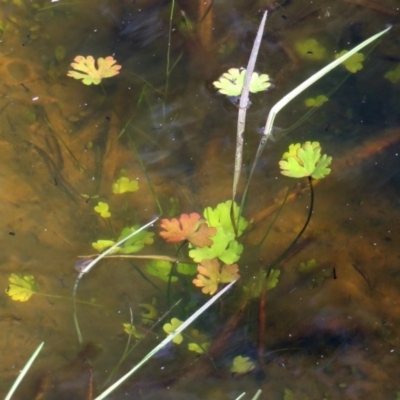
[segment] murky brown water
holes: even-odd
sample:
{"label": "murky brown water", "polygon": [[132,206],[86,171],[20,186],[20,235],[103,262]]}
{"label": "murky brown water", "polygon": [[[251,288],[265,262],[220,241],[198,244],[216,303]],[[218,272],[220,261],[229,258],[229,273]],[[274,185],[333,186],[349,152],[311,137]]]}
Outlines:
{"label": "murky brown water", "polygon": [[[73,322],[72,290],[77,274],[74,266],[78,256],[93,254],[92,241],[111,237],[108,228],[93,210],[98,200],[107,201],[113,214],[111,230],[117,235],[124,226],[147,223],[159,210],[147,181],[148,177],[166,215],[171,197],[179,198],[180,212],[197,212],[231,198],[237,108],[213,90],[212,84],[227,68],[246,66],[263,8],[270,10],[256,70],[272,75],[275,90],[254,96],[248,113],[245,158],[252,160],[268,110],[278,99],[331,60],[335,52],[351,47],[393,23],[393,28],[366,58],[363,70],[342,82],[347,73],[340,67],[286,107],[275,121],[280,130],[291,126],[307,112],[303,99],[336,89],[326,104],[279,142],[268,144],[251,183],[246,218],[254,219],[239,265],[244,278],[270,263],[288,246],[304,223],[310,199],[307,191],[290,198],[263,247],[255,247],[264,234],[276,208],[277,193],[289,185],[289,179],[280,175],[277,162],[290,143],[316,139],[333,159],[332,174],[315,187],[315,210],[310,224],[296,251],[282,264],[279,285],[267,295],[265,350],[255,371],[242,377],[233,377],[228,370],[234,356],[241,354],[257,359],[258,301],[243,305],[242,282],[203,318],[201,325],[220,345],[214,355],[214,364],[175,345],[136,374],[110,398],[167,399],[233,399],[246,390],[248,398],[260,388],[264,392],[260,398],[283,399],[285,389],[293,392],[294,399],[397,399],[398,385],[400,312],[400,240],[399,87],[382,76],[398,65],[400,5],[397,0],[243,1],[215,1],[208,16],[195,32],[183,29],[181,11],[196,24],[205,9],[202,1],[176,1],[170,52],[170,75],[166,80],[170,2],[89,0],[85,2],[3,1],[0,7],[0,150],[1,283],[6,290],[10,273],[35,276],[42,294],[65,295],[66,299],[35,295],[26,303],[12,301],[5,293],[0,298],[1,350],[0,391],[5,394],[38,343],[45,340],[45,346],[14,399],[90,399],[101,392],[105,381],[123,353],[127,339],[121,324],[130,321],[130,307],[136,321],[140,321],[140,304],[155,301],[161,314],[168,310],[165,284],[153,277],[148,278],[161,289],[161,294],[136,271],[144,271],[145,262],[113,259],[102,261],[79,284],[78,299],[92,304],[78,304],[78,313],[85,345],[80,347]],[[103,86],[87,86],[66,76],[75,55],[113,56],[122,67],[120,75],[103,81]],[[165,336],[159,326],[123,363],[116,377],[130,368]],[[139,180],[139,192],[118,197],[112,194],[111,185],[123,168],[131,179]],[[296,44],[312,37],[326,49],[320,61],[297,53]],[[190,285],[177,285],[172,299],[183,298],[195,308],[206,298]],[[139,253],[175,256],[175,249],[163,244],[156,233],[156,242]],[[299,264],[315,258],[319,266],[307,275],[298,271]]]}

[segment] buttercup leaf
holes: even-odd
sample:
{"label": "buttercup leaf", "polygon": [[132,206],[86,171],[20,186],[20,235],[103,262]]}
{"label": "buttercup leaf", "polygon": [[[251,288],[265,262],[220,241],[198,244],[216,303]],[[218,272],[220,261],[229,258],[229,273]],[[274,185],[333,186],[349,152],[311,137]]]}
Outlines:
{"label": "buttercup leaf", "polygon": [[119,177],[112,185],[112,190],[114,194],[120,194],[128,192],[136,192],[139,188],[139,186],[138,181],[134,180],[129,180],[129,178],[125,177]]}
{"label": "buttercup leaf", "polygon": [[[321,156],[321,149],[318,142],[306,142],[301,146],[297,148],[297,156],[287,156],[288,153],[285,153],[287,159],[282,159],[279,163],[282,174],[290,177],[297,178],[306,177],[310,176],[315,179],[321,179],[330,173],[330,169],[328,167],[333,159],[325,155]],[[293,147],[289,152],[293,151]]]}
{"label": "buttercup leaf", "polygon": [[[117,242],[115,242],[111,240],[99,240],[97,241],[92,243],[92,247],[96,249],[97,251],[101,252],[115,244]],[[117,252],[119,248],[117,248],[116,247],[115,252]]]}
{"label": "buttercup leaf", "polygon": [[233,373],[240,374],[244,374],[249,372],[255,368],[255,363],[248,357],[238,356],[234,358],[230,371]]}
{"label": "buttercup leaf", "polygon": [[[152,244],[154,241],[154,233],[143,230],[136,234],[126,241],[125,241],[121,249],[120,247],[118,252],[124,254],[130,254],[135,253],[143,249],[146,244]],[[130,234],[138,229],[140,225],[135,225],[132,227],[126,227],[122,230],[117,242],[128,236]]]}
{"label": "buttercup leaf", "polygon": [[201,343],[200,345],[196,343],[189,343],[188,346],[188,350],[194,352],[198,354],[204,354],[210,345],[209,341],[204,343]]}
{"label": "buttercup leaf", "polygon": [[137,331],[136,327],[130,323],[123,323],[124,330],[127,334],[132,336],[136,338],[137,339],[139,339],[143,337],[143,336],[144,335]]}
{"label": "buttercup leaf", "polygon": [[11,274],[9,278],[9,285],[6,291],[9,297],[10,296],[12,300],[16,301],[25,302],[29,300],[33,294],[38,293],[38,285],[33,276],[29,275],[23,276],[15,274]]}
{"label": "buttercup leaf", "polygon": [[94,208],[94,210],[98,213],[99,213],[102,218],[107,218],[111,217],[111,213],[109,211],[109,206],[107,203],[103,202],[98,202],[98,203]]}
{"label": "buttercup leaf", "polygon": [[[350,72],[352,73],[356,73],[357,72],[363,68],[362,61],[363,63],[365,56],[361,53],[356,53],[350,57],[342,63],[345,68]],[[339,53],[335,55],[335,59],[337,59],[344,55],[349,51],[345,50],[344,50]]]}
{"label": "buttercup leaf", "polygon": [[211,260],[203,260],[198,267],[198,273],[197,278],[193,280],[193,284],[198,287],[201,287],[204,294],[208,294],[213,295],[218,289],[219,283],[229,283],[240,278],[238,272],[239,268],[236,264],[232,265],[224,265],[221,267],[219,262],[216,258]]}
{"label": "buttercup leaf", "polygon": [[[170,275],[172,267],[172,263],[168,261],[162,260],[151,260],[146,266],[146,270],[149,274],[157,277],[165,282],[168,282],[169,280]],[[175,282],[179,279],[175,276],[171,276],[171,282]]]}
{"label": "buttercup leaf", "polygon": [[160,232],[160,236],[168,242],[176,243],[185,240],[190,241],[193,245],[198,247],[211,246],[214,242],[209,238],[214,236],[216,232],[216,228],[208,227],[204,220],[201,220],[200,215],[196,213],[189,214],[182,214],[179,218],[165,219],[161,219],[161,228],[164,230]]}
{"label": "buttercup leaf", "polygon": [[197,270],[197,266],[193,264],[185,263],[178,263],[177,268],[176,268],[178,273],[185,275],[192,275],[196,274]]}
{"label": "buttercup leaf", "polygon": [[396,64],[398,65],[394,68],[385,73],[384,78],[388,80],[393,84],[398,83],[400,82],[400,64]]}
{"label": "buttercup leaf", "polygon": [[310,38],[309,39],[301,40],[295,44],[295,48],[298,53],[302,58],[316,61],[321,60],[325,58],[326,50],[316,39]]}
{"label": "buttercup leaf", "polygon": [[224,228],[218,226],[217,232],[212,238],[213,242],[213,246],[205,246],[201,248],[197,247],[189,251],[189,256],[196,262],[200,262],[205,259],[211,259],[218,258],[222,261],[227,264],[231,264],[239,260],[241,254],[243,250],[243,245],[238,243],[234,238],[235,237],[233,232],[225,232]]}
{"label": "buttercup leaf", "polygon": [[[170,323],[167,323],[163,325],[163,329],[168,335],[174,333],[174,331],[184,322],[176,318],[172,318]],[[183,337],[182,334],[178,334],[178,335],[174,337],[173,341],[175,344],[179,344],[183,341]]]}
{"label": "buttercup leaf", "polygon": [[101,80],[105,78],[109,78],[119,74],[121,67],[120,65],[116,65],[116,61],[113,57],[109,56],[105,58],[100,57],[97,61],[98,67],[96,69],[95,60],[92,56],[85,57],[81,56],[76,56],[73,63],[70,64],[73,69],[68,72],[67,76],[71,77],[75,79],[82,79],[82,83],[89,85],[93,84],[97,85],[100,84]]}
{"label": "buttercup leaf", "polygon": [[[223,203],[219,203],[215,209],[213,209],[210,207],[206,207],[203,214],[207,221],[209,226],[214,227],[223,227],[226,232],[234,232],[234,228],[232,223],[231,210],[233,207],[233,215],[236,222],[238,218],[239,212],[239,206],[234,202],[232,207],[232,200],[229,200]],[[238,236],[240,236],[246,228],[248,224],[244,217],[240,217],[238,222],[237,222]]]}
{"label": "buttercup leaf", "polygon": [[323,104],[329,100],[325,95],[318,95],[317,97],[313,98],[309,98],[305,100],[305,105],[308,107],[319,107]]}
{"label": "buttercup leaf", "polygon": [[[216,81],[212,83],[218,90],[222,94],[229,96],[239,96],[243,89],[246,71],[246,69],[231,68],[225,73]],[[267,88],[271,86],[269,75],[265,74],[260,74],[253,72],[250,83],[249,92],[255,93],[266,90]]]}

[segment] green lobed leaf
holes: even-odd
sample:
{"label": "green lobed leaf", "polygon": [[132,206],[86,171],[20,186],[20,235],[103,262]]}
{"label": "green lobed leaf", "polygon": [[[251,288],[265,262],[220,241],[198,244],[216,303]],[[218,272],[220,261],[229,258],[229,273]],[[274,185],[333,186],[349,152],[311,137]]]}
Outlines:
{"label": "green lobed leaf", "polygon": [[[168,261],[162,260],[151,260],[146,266],[146,270],[149,274],[154,276],[157,277],[165,282],[168,282],[171,272],[172,267],[172,263]],[[175,276],[171,276],[171,282],[175,282],[179,279]]]}
{"label": "green lobed leaf", "polygon": [[[210,207],[205,208],[203,214],[208,223],[209,227],[223,227],[226,232],[234,232],[234,228],[232,222],[231,216],[232,200],[225,201],[227,202],[218,204],[214,210]],[[237,229],[238,227],[238,236],[240,236],[246,228],[248,224],[245,218],[241,216],[239,219]],[[239,207],[234,201],[233,206],[233,215],[236,221],[240,212]],[[210,239],[214,240],[214,237]]]}
{"label": "green lobed leaf", "polygon": [[218,232],[211,238],[213,242],[213,246],[205,246],[201,248],[195,248],[189,251],[189,255],[194,261],[199,262],[205,259],[211,259],[218,258],[226,264],[232,264],[239,260],[241,254],[243,250],[243,245],[239,244],[234,238],[235,238],[234,232],[226,232],[222,226],[216,228]]}
{"label": "green lobed leaf", "polygon": [[282,159],[279,163],[283,175],[295,178],[308,177],[310,176],[315,179],[321,179],[330,173],[330,169],[328,167],[333,159],[325,155],[321,157],[321,148],[318,142],[305,142],[301,147],[297,147],[297,156],[288,156],[288,154],[292,154],[294,148],[288,150],[290,152],[283,155],[288,159]]}

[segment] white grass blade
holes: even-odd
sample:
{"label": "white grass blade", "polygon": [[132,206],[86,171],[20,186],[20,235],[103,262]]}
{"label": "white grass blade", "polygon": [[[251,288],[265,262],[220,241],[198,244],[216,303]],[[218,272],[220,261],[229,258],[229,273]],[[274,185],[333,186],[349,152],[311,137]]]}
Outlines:
{"label": "white grass blade", "polygon": [[356,53],[363,48],[374,41],[387,32],[392,28],[388,26],[388,28],[372,36],[355,47],[339,58],[329,64],[320,70],[305,81],[285,96],[272,107],[269,113],[266,123],[263,135],[267,137],[271,134],[275,117],[280,110],[292,100],[296,97],[302,92],[310,86],[328,73],[336,67]]}
{"label": "white grass blade", "polygon": [[138,233],[144,230],[148,227],[152,225],[157,221],[159,217],[156,217],[151,221],[133,232],[126,237],[122,239],[106,250],[102,253],[90,263],[81,271],[80,276],[89,272],[92,267],[96,264],[103,258],[112,252],[115,248],[119,246],[132,237]]}
{"label": "white grass blade", "polygon": [[122,239],[106,250],[102,253],[85,267],[81,271],[76,279],[73,290],[73,305],[74,311],[73,315],[75,327],[80,345],[83,343],[83,339],[77,315],[76,306],[76,295],[78,287],[80,280],[84,274],[88,273],[100,260],[109,254],[117,247],[138,233],[142,231],[148,227],[152,225],[157,221],[159,217],[156,217],[151,221],[133,232],[126,237]]}
{"label": "white grass blade", "polygon": [[263,34],[267,16],[267,11],[265,11],[256,36],[246,70],[244,84],[240,99],[238,116],[235,161],[232,196],[232,200],[234,201],[236,196],[238,183],[240,178],[243,150],[243,135],[245,127],[246,116],[249,98],[249,92],[251,79],[253,74]]}
{"label": "white grass blade", "polygon": [[246,394],[246,392],[243,392],[242,394],[238,396],[235,400],[239,400],[243,399]]}
{"label": "white grass blade", "polygon": [[262,391],[263,390],[259,389],[251,400],[257,400],[261,395]]}
{"label": "white grass blade", "polygon": [[5,400],[10,400],[15,391],[28,371],[44,345],[44,342],[42,342],[35,351],[22,370],[7,394],[5,398]]}
{"label": "white grass blade", "polygon": [[103,399],[112,392],[125,381],[133,374],[144,364],[159,351],[192,323],[205,311],[217,300],[225,293],[229,290],[236,281],[233,281],[214,296],[208,301],[177,328],[174,332],[169,335],[151,351],[134,367],[106,390],[93,400],[101,400]]}

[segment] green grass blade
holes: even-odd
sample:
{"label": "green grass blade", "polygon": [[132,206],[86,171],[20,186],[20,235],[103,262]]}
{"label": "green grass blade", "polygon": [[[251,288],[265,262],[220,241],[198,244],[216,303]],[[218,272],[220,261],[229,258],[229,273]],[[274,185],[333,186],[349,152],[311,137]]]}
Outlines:
{"label": "green grass blade", "polygon": [[192,323],[215,302],[225,293],[229,290],[236,281],[233,281],[214,296],[208,301],[185,321],[172,333],[168,336],[151,351],[137,364],[127,373],[123,376],[106,390],[94,399],[97,400],[102,400],[111,393],[119,386],[125,381],[133,374],[144,364],[166,345],[172,341],[172,340]]}
{"label": "green grass blade", "polygon": [[10,400],[15,391],[28,371],[44,345],[44,342],[42,342],[35,351],[26,364],[15,381],[5,398],[5,400]]}
{"label": "green grass blade", "polygon": [[381,36],[389,31],[391,27],[388,28],[372,36],[355,47],[347,53],[329,64],[317,72],[285,96],[273,106],[269,112],[262,138],[259,144],[256,154],[246,185],[243,195],[241,209],[246,198],[250,182],[256,166],[265,146],[267,140],[271,137],[273,125],[276,116],[279,111],[292,100],[310,86],[343,62],[363,48],[377,39]]}
{"label": "green grass blade", "polygon": [[306,89],[324,76],[336,67],[356,53],[363,48],[374,41],[387,32],[392,28],[388,26],[388,28],[372,36],[355,47],[339,58],[335,60],[320,70],[305,81],[285,96],[272,107],[268,116],[263,134],[267,137],[271,134],[274,120],[278,112],[286,105]]}

